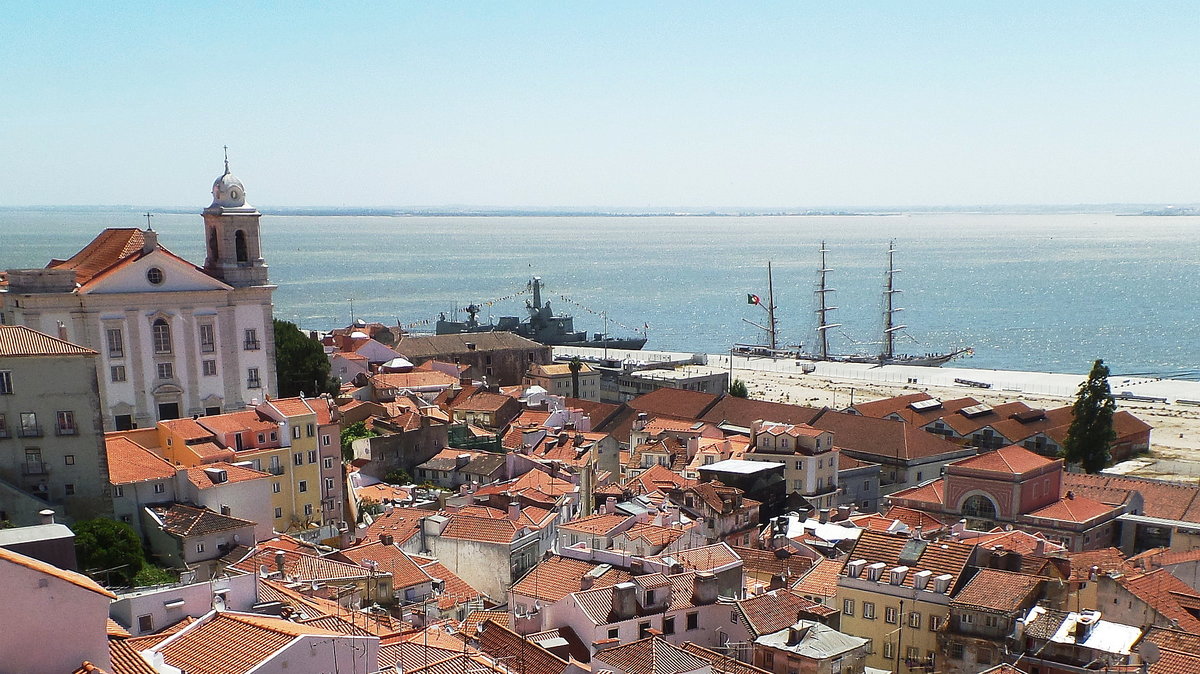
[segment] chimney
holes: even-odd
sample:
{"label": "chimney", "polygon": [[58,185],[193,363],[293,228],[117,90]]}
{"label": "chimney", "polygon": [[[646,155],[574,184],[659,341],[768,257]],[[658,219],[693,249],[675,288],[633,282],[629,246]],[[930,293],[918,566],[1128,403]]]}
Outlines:
{"label": "chimney", "polygon": [[636,419],[632,427],[635,432],[643,430],[647,422],[648,417],[647,413],[643,412],[639,412],[636,417]]}
{"label": "chimney", "polygon": [[276,571],[282,576],[284,573],[286,555],[284,551],[280,550],[275,552],[275,561]]}
{"label": "chimney", "polygon": [[783,573],[772,574],[768,587],[768,592],[786,587],[786,582]]}
{"label": "chimney", "polygon": [[641,559],[630,559],[630,575],[634,576],[645,575],[645,562]]}
{"label": "chimney", "polygon": [[558,435],[558,446],[563,447],[567,445],[570,441],[570,435],[565,432],[560,432]]}
{"label": "chimney", "polygon": [[456,470],[464,467],[470,462],[471,458],[470,454],[463,453],[457,455],[455,461],[455,466]]}
{"label": "chimney", "polygon": [[839,518],[838,516],[839,521],[843,521],[848,519],[852,511],[851,506],[847,505],[842,505],[838,507]]}
{"label": "chimney", "polygon": [[508,510],[508,518],[513,521],[519,521],[521,514],[521,507],[519,502],[514,500],[509,503]]}
{"label": "chimney", "polygon": [[394,538],[392,534],[388,533],[380,533],[379,538],[380,542],[385,546],[392,546],[394,542]]}
{"label": "chimney", "polygon": [[694,593],[693,600],[696,605],[707,605],[715,603],[718,598],[718,586],[716,576],[710,572],[697,572],[694,578]]}
{"label": "chimney", "polygon": [[65,341],[69,341],[66,328],[65,323],[61,321],[57,321],[57,335],[59,339]]}
{"label": "chimney", "polygon": [[606,498],[605,507],[605,512],[608,514],[616,514],[616,509],[617,499],[611,496]]}
{"label": "chimney", "polygon": [[1040,537],[1036,540],[1033,554],[1041,556],[1045,554],[1046,550],[1046,541]]}
{"label": "chimney", "polygon": [[44,509],[38,512],[40,524],[45,525],[55,523],[55,512],[51,509]]}
{"label": "chimney", "polygon": [[807,634],[810,628],[809,626],[800,626],[800,622],[795,625],[788,627],[788,635],[787,646],[795,646],[803,640]]}
{"label": "chimney", "polygon": [[464,481],[459,487],[459,496],[467,496],[470,492],[470,485]]}
{"label": "chimney", "polygon": [[153,252],[157,247],[158,244],[156,232],[148,227],[147,229],[142,232],[143,240],[142,253],[148,253]]}
{"label": "chimney", "polygon": [[828,523],[829,519],[830,510],[826,508],[819,509],[819,523]]}
{"label": "chimney", "polygon": [[631,582],[624,582],[618,584],[613,587],[613,594],[612,605],[614,614],[617,621],[632,619],[636,614],[636,585]]}

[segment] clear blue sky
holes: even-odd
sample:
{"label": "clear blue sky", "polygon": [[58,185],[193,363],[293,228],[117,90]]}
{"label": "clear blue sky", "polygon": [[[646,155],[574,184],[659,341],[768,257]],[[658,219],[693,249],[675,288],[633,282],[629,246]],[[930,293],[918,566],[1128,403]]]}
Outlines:
{"label": "clear blue sky", "polygon": [[221,145],[229,144],[233,171],[245,181],[251,203],[280,206],[428,206],[461,205],[532,207],[791,206],[1153,202],[1200,202],[1200,8],[1193,2],[884,2],[678,3],[560,2],[472,3],[6,3],[0,16],[0,205],[57,204],[207,205],[208,187],[221,168]]}

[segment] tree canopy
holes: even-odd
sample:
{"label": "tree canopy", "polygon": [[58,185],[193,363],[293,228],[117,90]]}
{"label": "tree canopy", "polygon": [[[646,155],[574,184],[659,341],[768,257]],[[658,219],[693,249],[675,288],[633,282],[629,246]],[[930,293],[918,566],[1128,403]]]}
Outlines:
{"label": "tree canopy", "polygon": [[1062,450],[1062,456],[1069,463],[1078,464],[1088,473],[1096,473],[1105,468],[1110,460],[1110,446],[1117,436],[1113,427],[1113,418],[1116,406],[1108,383],[1109,369],[1101,360],[1096,360],[1087,379],[1080,387],[1073,408],[1073,417]]}
{"label": "tree canopy", "polygon": [[103,518],[78,522],[74,527],[76,551],[81,568],[89,572],[111,570],[106,574],[111,584],[129,585],[145,564],[141,542],[132,527],[124,522]]}
{"label": "tree canopy", "polygon": [[729,386],[729,394],[735,397],[744,398],[748,398],[748,390],[745,382],[740,379],[734,379]]}
{"label": "tree canopy", "polygon": [[324,393],[337,394],[339,386],[337,380],[329,378],[330,364],[319,341],[308,338],[294,323],[274,318],[275,351],[278,391],[279,397],[294,397],[302,392],[311,397]]}
{"label": "tree canopy", "polygon": [[344,460],[349,461],[354,459],[352,444],[355,440],[366,438],[379,436],[380,434],[374,430],[367,427],[364,421],[360,421],[349,425],[341,433],[341,439],[342,451]]}

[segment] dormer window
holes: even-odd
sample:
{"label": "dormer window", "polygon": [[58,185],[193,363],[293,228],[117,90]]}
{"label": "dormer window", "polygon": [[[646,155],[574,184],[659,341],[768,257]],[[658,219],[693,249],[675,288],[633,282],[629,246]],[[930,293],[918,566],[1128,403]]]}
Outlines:
{"label": "dormer window", "polygon": [[780,439],[780,447],[783,449],[788,449],[789,447],[789,442],[788,438],[785,437]]}

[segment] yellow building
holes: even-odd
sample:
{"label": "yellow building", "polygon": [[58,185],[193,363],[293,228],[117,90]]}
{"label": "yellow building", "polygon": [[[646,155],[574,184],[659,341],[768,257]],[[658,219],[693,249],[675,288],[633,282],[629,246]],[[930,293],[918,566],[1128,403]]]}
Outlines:
{"label": "yellow building", "polygon": [[957,542],[926,541],[906,535],[863,530],[838,577],[837,606],[842,611],[840,631],[870,639],[866,666],[904,673],[930,670],[919,668],[937,660],[939,648],[937,636],[949,614],[949,602],[974,554],[975,546]]}

